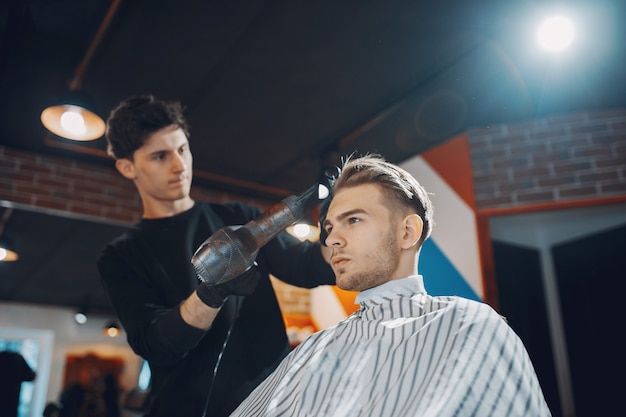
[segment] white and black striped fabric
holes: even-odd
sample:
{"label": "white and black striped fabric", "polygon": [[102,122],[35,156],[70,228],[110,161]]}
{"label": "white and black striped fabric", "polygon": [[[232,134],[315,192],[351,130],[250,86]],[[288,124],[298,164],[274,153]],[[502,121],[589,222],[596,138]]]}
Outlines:
{"label": "white and black striped fabric", "polygon": [[550,414],[527,351],[518,337],[500,316],[489,305],[458,297],[433,297],[426,294],[421,275],[400,279],[360,293],[356,299],[362,308],[335,326],[321,331],[304,340],[279,366],[235,411],[231,416],[338,417],[386,417],[399,416],[440,417],[453,416],[508,417],[523,416],[542,417]]}

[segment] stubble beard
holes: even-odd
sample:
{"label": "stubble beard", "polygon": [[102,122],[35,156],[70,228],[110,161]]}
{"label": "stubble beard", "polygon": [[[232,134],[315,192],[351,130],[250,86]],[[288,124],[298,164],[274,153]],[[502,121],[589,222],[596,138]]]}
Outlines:
{"label": "stubble beard", "polygon": [[363,291],[382,284],[388,281],[398,265],[400,254],[400,249],[397,244],[396,236],[391,230],[377,252],[372,256],[368,257],[367,265],[351,274],[341,276],[345,272],[345,268],[338,269],[337,274],[337,285],[342,289],[350,291]]}

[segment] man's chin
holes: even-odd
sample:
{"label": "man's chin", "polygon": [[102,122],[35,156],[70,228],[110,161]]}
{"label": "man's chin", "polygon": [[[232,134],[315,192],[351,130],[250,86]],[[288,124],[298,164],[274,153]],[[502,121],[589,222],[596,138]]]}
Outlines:
{"label": "man's chin", "polygon": [[190,192],[190,188],[185,186],[186,187],[180,187],[177,189],[173,189],[171,193],[171,195],[174,199],[178,200],[186,198],[189,194]]}
{"label": "man's chin", "polygon": [[336,285],[341,289],[347,291],[358,291],[356,284],[353,280],[351,276],[348,275],[344,272],[339,272],[339,271],[335,273],[336,275]]}

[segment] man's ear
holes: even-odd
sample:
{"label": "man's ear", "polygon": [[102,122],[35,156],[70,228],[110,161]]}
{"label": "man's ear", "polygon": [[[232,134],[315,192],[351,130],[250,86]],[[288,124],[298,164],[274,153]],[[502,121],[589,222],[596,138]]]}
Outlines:
{"label": "man's ear", "polygon": [[115,165],[117,169],[120,173],[122,175],[126,178],[131,180],[135,179],[136,175],[135,174],[134,165],[132,161],[126,158],[120,158],[115,161]]}
{"label": "man's ear", "polygon": [[403,219],[401,224],[402,226],[401,247],[404,249],[409,249],[417,244],[421,236],[423,228],[423,222],[419,215],[415,214],[410,214]]}

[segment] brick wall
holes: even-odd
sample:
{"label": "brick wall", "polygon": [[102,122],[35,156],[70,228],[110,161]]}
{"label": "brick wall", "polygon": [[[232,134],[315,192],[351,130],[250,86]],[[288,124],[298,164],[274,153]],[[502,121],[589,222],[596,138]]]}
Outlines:
{"label": "brick wall", "polygon": [[[130,224],[138,220],[142,213],[141,201],[132,182],[122,177],[113,166],[109,167],[98,166],[67,159],[45,156],[0,146],[0,201],[6,201],[34,208],[59,211],[97,219]],[[272,203],[262,200],[258,200],[196,186],[191,191],[193,198],[215,202],[242,201],[255,205],[262,209],[268,208]]]}
{"label": "brick wall", "polygon": [[626,109],[591,113],[585,112],[534,120],[516,124],[492,126],[482,129],[472,129],[468,131],[471,155],[477,209],[517,207],[527,205],[602,198],[626,194]]}

